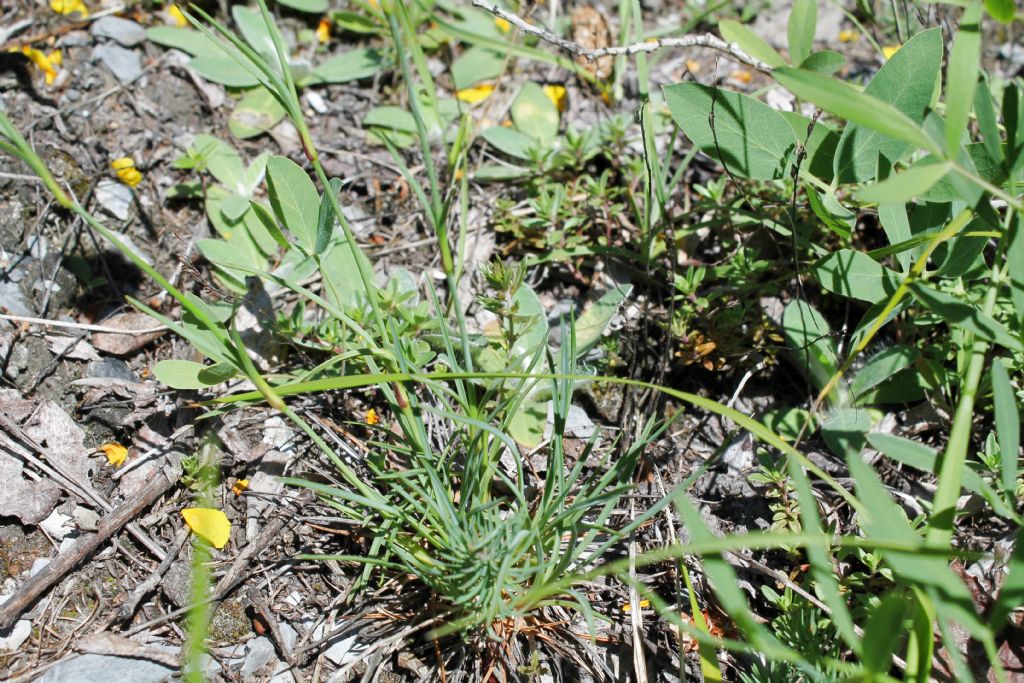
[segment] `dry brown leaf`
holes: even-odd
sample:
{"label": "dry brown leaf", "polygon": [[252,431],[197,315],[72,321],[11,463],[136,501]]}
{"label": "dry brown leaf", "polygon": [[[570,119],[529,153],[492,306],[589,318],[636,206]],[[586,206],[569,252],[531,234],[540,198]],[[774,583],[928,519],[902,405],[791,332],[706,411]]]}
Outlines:
{"label": "dry brown leaf", "polygon": [[130,312],[116,315],[104,320],[100,323],[104,326],[126,331],[124,334],[97,332],[92,335],[92,345],[97,349],[106,353],[120,356],[129,354],[160,337],[165,331],[152,332],[147,334],[137,334],[137,330],[151,329],[157,326],[156,322],[149,316],[138,312]]}

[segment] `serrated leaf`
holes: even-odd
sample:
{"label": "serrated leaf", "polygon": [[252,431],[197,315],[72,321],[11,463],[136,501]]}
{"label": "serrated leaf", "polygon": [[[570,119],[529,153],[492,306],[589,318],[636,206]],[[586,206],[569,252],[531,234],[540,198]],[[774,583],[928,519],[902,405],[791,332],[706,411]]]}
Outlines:
{"label": "serrated leaf", "polygon": [[824,288],[844,296],[874,303],[889,297],[899,286],[899,278],[896,273],[884,267],[866,254],[848,249],[841,249],[831,254],[817,264],[814,269],[815,275]]}
{"label": "serrated leaf", "polygon": [[267,163],[267,182],[271,204],[276,216],[283,226],[296,237],[300,247],[308,253],[312,253],[316,243],[320,197],[315,187],[304,170],[291,160],[280,156],[272,156]]}
{"label": "serrated leaf", "polygon": [[774,48],[744,25],[734,20],[721,20],[719,24],[719,30],[724,40],[731,43],[736,43],[745,52],[751,56],[765,63],[770,67],[776,67],[786,65],[785,61]]}
{"label": "serrated leaf", "polygon": [[[771,180],[785,177],[797,143],[792,127],[781,114],[765,104],[751,97],[694,83],[684,83],[663,87],[666,101],[673,118],[683,132],[700,151],[718,160],[734,174],[756,180]],[[714,129],[709,119],[713,113]]]}

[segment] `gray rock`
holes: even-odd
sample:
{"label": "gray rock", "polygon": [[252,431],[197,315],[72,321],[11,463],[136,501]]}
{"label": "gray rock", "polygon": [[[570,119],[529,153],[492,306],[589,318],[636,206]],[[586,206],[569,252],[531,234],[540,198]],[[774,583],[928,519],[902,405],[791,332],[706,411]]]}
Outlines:
{"label": "gray rock", "polygon": [[246,654],[239,673],[246,680],[251,680],[258,671],[262,669],[276,659],[274,645],[267,637],[259,637],[249,641],[246,645]]}
{"label": "gray rock", "polygon": [[177,670],[163,664],[144,659],[94,654],[84,654],[63,659],[38,679],[36,683],[81,683],[87,681],[130,681],[134,683],[161,683],[170,679]]}
{"label": "gray rock", "polygon": [[132,189],[117,181],[108,178],[99,181],[94,192],[96,198],[103,208],[119,220],[124,221],[128,219],[133,197]]}
{"label": "gray rock", "polygon": [[30,317],[34,315],[28,306],[21,288],[17,282],[0,282],[0,300],[11,315],[26,316]]}
{"label": "gray rock", "polygon": [[108,15],[100,18],[92,24],[91,29],[93,36],[112,39],[126,47],[131,47],[146,41],[145,29],[136,22],[112,15]]}
{"label": "gray rock", "polygon": [[93,58],[102,62],[121,83],[130,83],[138,78],[142,73],[141,59],[137,53],[117,45],[104,44],[95,46],[92,52]]}
{"label": "gray rock", "polygon": [[100,360],[91,362],[86,366],[85,376],[89,378],[114,379],[137,384],[139,380],[129,367],[124,361],[117,359],[106,357]]}

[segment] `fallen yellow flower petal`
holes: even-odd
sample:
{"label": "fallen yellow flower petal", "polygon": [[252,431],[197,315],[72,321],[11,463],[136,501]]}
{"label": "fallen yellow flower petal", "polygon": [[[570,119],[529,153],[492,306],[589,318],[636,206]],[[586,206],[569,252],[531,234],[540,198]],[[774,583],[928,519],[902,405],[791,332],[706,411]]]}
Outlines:
{"label": "fallen yellow flower petal", "polygon": [[[650,604],[649,600],[643,599],[639,601],[639,608],[649,608]],[[631,612],[631,603],[626,603],[623,607],[623,612]]]}
{"label": "fallen yellow flower petal", "polygon": [[188,21],[177,4],[173,3],[168,7],[167,12],[168,16],[172,19],[173,23],[179,27],[183,27],[187,25]]}
{"label": "fallen yellow flower petal", "polygon": [[231,524],[224,512],[218,509],[210,508],[187,508],[180,511],[188,527],[198,536],[207,541],[217,549],[223,548],[230,538]]}
{"label": "fallen yellow flower petal", "polygon": [[50,86],[56,78],[57,74],[56,66],[59,66],[62,62],[62,56],[60,50],[54,50],[48,54],[44,53],[40,50],[27,46],[22,48],[22,53],[28,57],[45,75],[45,83]]}
{"label": "fallen yellow flower petal", "polygon": [[885,59],[888,60],[892,58],[892,56],[897,53],[902,46],[897,45],[893,46],[882,46],[882,52]]}
{"label": "fallen yellow flower petal", "polygon": [[542,89],[545,94],[552,102],[560,113],[566,111],[568,103],[566,87],[559,85],[552,85],[544,85]]}
{"label": "fallen yellow flower petal", "polygon": [[839,41],[844,43],[855,42],[859,39],[860,35],[859,32],[852,30],[841,30],[837,36]]}
{"label": "fallen yellow flower petal", "polygon": [[50,6],[53,11],[59,14],[68,14],[77,13],[84,17],[89,16],[89,11],[82,0],[50,0]]}
{"label": "fallen yellow flower petal", "polygon": [[461,89],[456,92],[456,98],[461,101],[470,104],[476,104],[488,98],[493,92],[496,86],[489,84],[484,84]]}
{"label": "fallen yellow flower petal", "polygon": [[376,425],[380,422],[380,418],[374,408],[371,408],[366,412],[365,419],[366,424],[371,425],[371,426]]}
{"label": "fallen yellow flower petal", "polygon": [[315,31],[315,34],[319,43],[324,44],[328,42],[330,38],[330,32],[331,24],[330,20],[326,18],[322,18],[319,23]]}
{"label": "fallen yellow flower petal", "polygon": [[701,67],[699,62],[691,59],[687,59],[685,63],[687,70],[694,74],[698,73]]}
{"label": "fallen yellow flower petal", "polygon": [[738,69],[731,72],[730,75],[731,78],[741,83],[745,84],[749,84],[752,80],[753,77],[750,71],[743,69]]}
{"label": "fallen yellow flower petal", "polygon": [[504,34],[510,31],[512,27],[510,23],[506,20],[502,18],[498,17],[493,20],[495,24]]}
{"label": "fallen yellow flower petal", "polygon": [[105,454],[109,464],[115,467],[119,467],[127,460],[128,449],[122,445],[116,442],[108,442],[97,449]]}
{"label": "fallen yellow flower petal", "polygon": [[249,486],[249,480],[244,478],[236,480],[231,490],[236,496],[240,496]]}
{"label": "fallen yellow flower petal", "polygon": [[119,180],[130,187],[134,188],[142,181],[142,173],[135,167],[132,157],[123,157],[114,160],[111,164]]}

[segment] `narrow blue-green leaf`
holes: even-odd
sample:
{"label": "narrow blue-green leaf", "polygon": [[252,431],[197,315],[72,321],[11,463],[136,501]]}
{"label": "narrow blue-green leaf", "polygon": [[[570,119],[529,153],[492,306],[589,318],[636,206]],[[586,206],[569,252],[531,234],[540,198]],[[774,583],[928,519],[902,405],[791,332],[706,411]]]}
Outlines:
{"label": "narrow blue-green leaf", "polygon": [[734,20],[721,20],[719,24],[719,30],[724,40],[728,42],[737,44],[744,52],[772,67],[784,66],[786,62],[778,52],[765,41],[745,26]]}
{"label": "narrow blue-green leaf", "polygon": [[[870,433],[867,437],[868,443],[887,457],[898,462],[923,472],[935,474],[938,452],[932,447],[899,436],[881,433]],[[985,496],[983,482],[979,475],[972,469],[964,469],[963,488],[980,496]]]}
{"label": "narrow blue-green leaf", "polygon": [[1001,475],[1004,491],[1011,497],[1011,501],[1016,500],[1016,484],[1020,444],[1020,415],[1014,390],[1009,378],[1005,360],[997,357],[992,363],[992,382],[996,432],[1001,456]]}
{"label": "narrow blue-green leaf", "polygon": [[174,359],[158,361],[154,369],[154,374],[158,381],[174,389],[183,390],[200,390],[205,389],[212,385],[218,384],[224,380],[214,381],[204,381],[201,374],[207,368],[212,367],[186,360]]}
{"label": "narrow blue-green leaf", "polygon": [[851,382],[850,389],[855,398],[893,377],[897,373],[913,364],[921,355],[919,350],[913,347],[901,345],[897,345],[885,349],[879,353],[869,358],[862,368],[856,373]]}
{"label": "narrow blue-green leaf", "polygon": [[930,137],[908,116],[892,105],[842,82],[818,73],[785,67],[773,69],[772,75],[781,84],[799,97],[807,100],[840,117],[916,147],[940,155],[941,151]]}
{"label": "narrow blue-green leaf", "polygon": [[802,69],[827,74],[832,74],[840,70],[846,62],[845,57],[840,53],[830,50],[822,50],[809,55],[799,66]]}
{"label": "narrow blue-green leaf", "polygon": [[276,243],[286,250],[292,247],[285,237],[272,213],[262,205],[250,200],[250,207],[257,218]]}
{"label": "narrow blue-green leaf", "polygon": [[1018,338],[1010,334],[1005,327],[991,316],[985,313],[975,306],[966,303],[948,294],[929,287],[920,282],[914,282],[909,285],[916,298],[931,310],[951,324],[962,328],[985,340],[1015,351],[1024,352],[1024,346]]}
{"label": "narrow blue-green leaf", "polygon": [[317,84],[336,83],[345,83],[366,78],[373,76],[382,70],[386,64],[385,55],[380,49],[368,47],[350,50],[339,54],[321,63],[314,68],[309,78],[309,83]]}
{"label": "narrow blue-green leaf", "polygon": [[794,65],[801,65],[812,51],[817,19],[817,0],[795,0],[788,21],[787,29],[790,59]]}
{"label": "narrow blue-green leaf", "polygon": [[986,74],[982,73],[981,84],[975,89],[974,108],[979,131],[982,137],[982,142],[989,157],[995,160],[1003,160],[1003,149],[1001,143],[1001,136],[998,125],[993,99],[990,82]]}
{"label": "narrow blue-green leaf", "polygon": [[318,216],[316,239],[313,253],[320,255],[326,250],[332,236],[335,219],[328,193],[332,193],[336,196],[340,193],[342,182],[339,178],[332,178],[321,199]]}
{"label": "narrow blue-green leaf", "polygon": [[981,47],[980,27],[981,13],[981,5],[973,4],[964,11],[949,59],[946,82],[946,123],[945,136],[947,151],[950,156],[954,156],[963,136],[968,123],[978,77]]}
{"label": "narrow blue-green leaf", "polygon": [[320,197],[315,187],[304,170],[288,158],[275,155],[267,161],[267,181],[271,205],[277,217],[285,228],[297,238],[299,244],[307,253],[311,253],[316,243]]}
{"label": "narrow blue-green leaf", "polygon": [[951,163],[935,163],[937,164],[915,165],[900,173],[892,175],[883,181],[866,186],[859,190],[856,194],[858,200],[865,203],[904,203],[923,195],[950,172],[952,167]]}
{"label": "narrow blue-green leaf", "polygon": [[[895,203],[881,202],[878,206],[878,216],[890,245],[897,245],[910,239],[912,235],[907,210],[906,204],[901,202]],[[902,268],[903,272],[907,272],[910,267],[911,254],[907,251],[901,251],[895,254],[895,258]]]}

